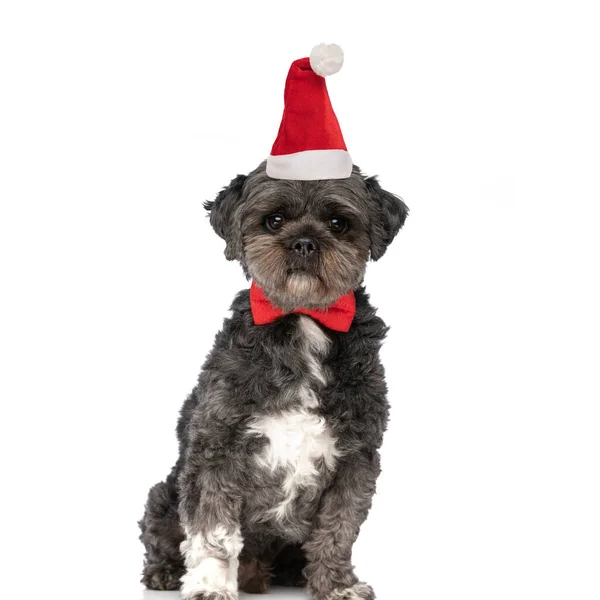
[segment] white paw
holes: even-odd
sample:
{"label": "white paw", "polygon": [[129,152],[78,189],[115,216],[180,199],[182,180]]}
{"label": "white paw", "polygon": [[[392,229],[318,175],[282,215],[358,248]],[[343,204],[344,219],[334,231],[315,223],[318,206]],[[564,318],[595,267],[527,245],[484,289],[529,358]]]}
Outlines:
{"label": "white paw", "polygon": [[238,594],[225,591],[217,591],[213,592],[196,592],[192,596],[184,597],[188,600],[238,600]]}
{"label": "white paw", "polygon": [[347,588],[334,590],[327,598],[327,600],[375,600],[375,595],[371,586],[361,582],[359,582]]}
{"label": "white paw", "polygon": [[196,567],[189,569],[181,579],[182,584],[181,593],[183,598],[187,600],[237,600],[238,596],[237,589],[237,560],[206,557],[200,561]]}
{"label": "white paw", "polygon": [[238,600],[238,587],[237,578],[239,562],[238,556],[243,544],[239,529],[230,534],[224,527],[218,527],[207,535],[198,534],[192,535],[187,534],[181,545],[181,550],[184,557],[187,571],[181,579],[181,595],[186,600]]}

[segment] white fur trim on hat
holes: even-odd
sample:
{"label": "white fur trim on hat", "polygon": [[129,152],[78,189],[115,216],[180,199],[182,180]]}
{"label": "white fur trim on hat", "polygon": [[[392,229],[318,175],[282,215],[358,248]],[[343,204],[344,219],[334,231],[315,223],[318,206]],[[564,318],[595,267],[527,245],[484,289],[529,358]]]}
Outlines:
{"label": "white fur trim on hat", "polygon": [[311,150],[288,154],[278,155],[270,155],[267,159],[266,172],[269,177],[277,179],[298,180],[306,180],[341,179],[351,177],[353,162],[347,150],[333,149],[325,149],[323,150]]}

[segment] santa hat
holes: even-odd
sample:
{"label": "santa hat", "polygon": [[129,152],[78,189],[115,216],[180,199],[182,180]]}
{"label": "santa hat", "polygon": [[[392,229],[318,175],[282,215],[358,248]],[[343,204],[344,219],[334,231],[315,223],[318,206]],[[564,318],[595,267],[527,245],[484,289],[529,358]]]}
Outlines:
{"label": "santa hat", "polygon": [[343,50],[335,44],[320,44],[312,50],[310,57],[299,59],[292,63],[286,80],[284,96],[284,111],[278,134],[267,162],[266,171],[268,176],[277,179],[300,180],[339,179],[351,177],[353,163],[346,147],[338,121],[332,107],[324,78],[339,71],[343,63]]}

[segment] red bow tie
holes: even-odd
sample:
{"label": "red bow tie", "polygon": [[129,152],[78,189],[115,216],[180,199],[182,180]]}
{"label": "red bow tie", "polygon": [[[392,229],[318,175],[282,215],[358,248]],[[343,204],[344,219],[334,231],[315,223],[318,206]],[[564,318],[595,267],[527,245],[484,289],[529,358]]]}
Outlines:
{"label": "red bow tie", "polygon": [[[351,291],[347,294],[342,296],[326,309],[310,309],[301,308],[295,309],[292,313],[301,313],[309,316],[328,328],[337,331],[348,332],[356,312],[355,292]],[[268,324],[289,313],[285,313],[280,309],[272,305],[265,295],[262,289],[252,282],[250,290],[250,301],[254,324],[259,325]]]}

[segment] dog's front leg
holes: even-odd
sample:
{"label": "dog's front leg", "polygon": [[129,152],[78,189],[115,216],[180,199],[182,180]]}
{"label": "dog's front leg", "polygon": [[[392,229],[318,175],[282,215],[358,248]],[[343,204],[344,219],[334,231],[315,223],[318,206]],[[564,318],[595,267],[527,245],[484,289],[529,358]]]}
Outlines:
{"label": "dog's front leg", "polygon": [[190,461],[184,470],[180,481],[181,493],[180,511],[186,536],[180,547],[185,561],[186,573],[182,578],[182,596],[187,600],[238,600],[238,558],[243,545],[239,522],[241,506],[241,500],[234,484],[236,478],[232,468],[236,463],[224,457],[214,458]]}
{"label": "dog's front leg", "polygon": [[308,588],[314,600],[372,600],[375,596],[370,586],[358,581],[351,564],[352,547],[358,535],[359,530],[369,511],[377,477],[380,471],[378,454],[376,450],[365,451],[359,455],[347,456],[339,467],[332,484],[324,493],[317,516],[314,529],[303,546],[308,562],[304,572],[307,578]]}

